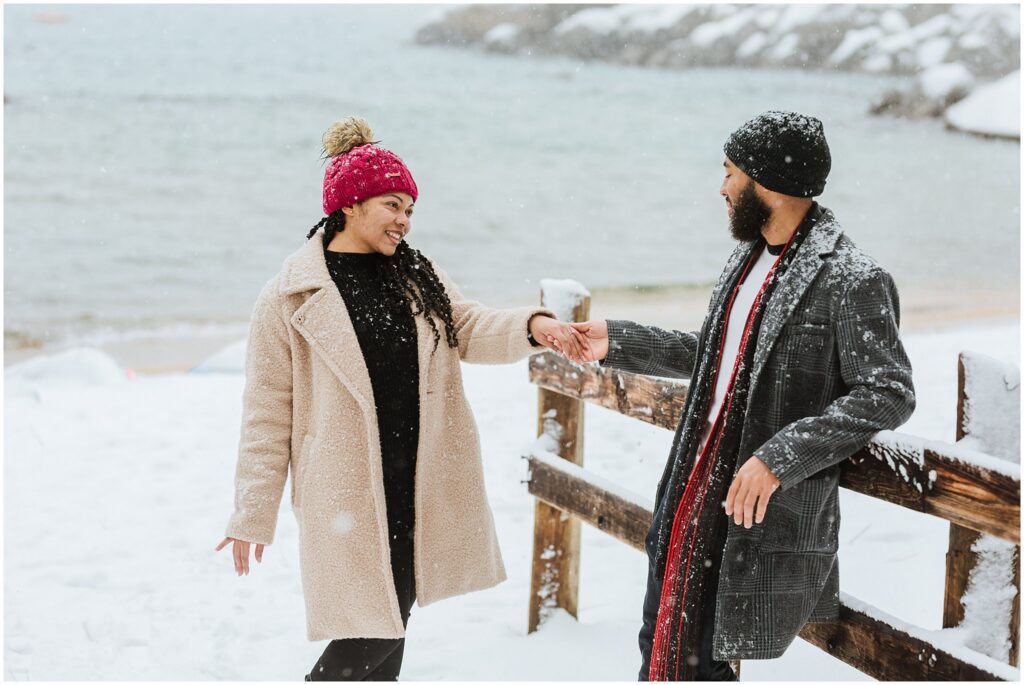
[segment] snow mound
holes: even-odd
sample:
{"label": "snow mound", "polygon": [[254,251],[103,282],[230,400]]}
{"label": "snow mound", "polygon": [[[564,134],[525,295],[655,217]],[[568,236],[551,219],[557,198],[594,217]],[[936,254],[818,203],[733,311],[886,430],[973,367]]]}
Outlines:
{"label": "snow mound", "polygon": [[649,12],[651,8],[639,6],[625,5],[610,5],[612,6],[590,8],[579,11],[555,26],[553,30],[556,35],[561,35],[577,29],[583,29],[599,35],[610,35],[618,29],[623,21],[642,17]]}
{"label": "snow mound", "polygon": [[570,279],[541,279],[540,283],[543,295],[543,305],[552,310],[560,321],[571,321],[573,309],[586,298],[590,296],[589,290],[577,281]]}
{"label": "snow mound", "polygon": [[519,27],[512,23],[506,22],[498,25],[489,30],[484,37],[484,42],[489,43],[512,43],[519,34]]}
{"label": "snow mound", "polygon": [[925,96],[932,98],[944,98],[957,89],[965,89],[970,87],[974,80],[972,74],[961,62],[940,64],[927,69],[918,76],[918,85]]}
{"label": "snow mound", "polygon": [[107,385],[125,382],[133,373],[123,368],[110,356],[96,348],[86,347],[75,347],[50,355],[43,355],[8,367],[4,372],[5,382],[9,385],[35,385],[43,383],[55,383],[85,385]]}
{"label": "snow mound", "polygon": [[191,369],[188,373],[244,373],[247,344],[247,339],[242,339],[219,351]]}
{"label": "snow mound", "polygon": [[945,120],[948,125],[962,131],[987,135],[1020,139],[1020,71],[1018,70],[994,82],[978,88],[968,97],[952,106],[945,112]]}

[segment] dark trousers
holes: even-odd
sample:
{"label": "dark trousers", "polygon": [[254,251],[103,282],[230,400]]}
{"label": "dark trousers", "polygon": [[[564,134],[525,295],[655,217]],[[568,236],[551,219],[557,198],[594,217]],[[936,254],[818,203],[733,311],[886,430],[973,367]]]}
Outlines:
{"label": "dark trousers", "polygon": [[[722,556],[728,524],[723,510],[715,528],[712,544],[715,554],[704,595],[702,629],[696,679],[700,681],[737,681],[738,679],[729,662],[714,659],[712,650],[715,619],[716,599]],[[662,585],[656,574],[654,563],[657,532],[663,512],[660,506],[656,511],[645,545],[649,560],[649,571],[643,609],[643,624],[639,637],[642,664],[638,677],[638,681],[647,681],[649,677],[650,661],[657,615],[661,597]]]}
{"label": "dark trousers", "polygon": [[401,669],[405,639],[394,639],[354,638],[331,641],[315,665],[311,673],[306,676],[306,680],[359,681],[397,681]]}
{"label": "dark trousers", "polygon": [[[378,681],[397,681],[401,668],[405,643],[404,639],[353,638],[332,640],[327,646],[310,673],[306,675],[306,680],[353,681],[357,680]],[[389,529],[391,536],[391,564],[403,625],[407,625],[411,608],[415,598],[415,584],[411,517],[396,517]],[[404,521],[411,521],[407,526]]]}
{"label": "dark trousers", "polygon": [[[709,578],[709,585],[705,593],[702,624],[703,628],[697,667],[697,680],[704,681],[734,681],[739,680],[728,661],[720,661],[713,658],[712,644],[715,620],[715,612],[717,604],[716,595],[719,577],[719,573],[714,573],[713,577]],[[717,557],[714,561],[713,569],[720,569],[721,556],[724,549],[724,537],[717,542],[721,545],[717,552]]]}

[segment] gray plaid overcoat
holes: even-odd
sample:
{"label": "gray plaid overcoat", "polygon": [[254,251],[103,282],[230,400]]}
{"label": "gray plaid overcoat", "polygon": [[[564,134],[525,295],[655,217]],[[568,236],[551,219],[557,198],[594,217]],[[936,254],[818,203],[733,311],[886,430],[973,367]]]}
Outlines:
{"label": "gray plaid overcoat", "polygon": [[[715,659],[764,659],[780,657],[806,623],[838,620],[839,463],[867,444],[877,431],[896,428],[908,419],[915,406],[911,366],[899,337],[898,293],[890,275],[854,245],[828,209],[812,205],[814,223],[788,270],[782,275],[766,309],[756,347],[737,469],[753,454],[765,462],[782,483],[768,503],[765,520],[747,529],[729,520],[716,603],[713,649]],[[753,244],[741,243],[732,253],[713,292],[701,331],[682,332],[609,319],[609,352],[602,365],[642,374],[692,379],[691,388],[702,386],[703,375],[713,373],[725,305]],[[690,396],[656,497],[655,520],[646,544],[651,563],[640,643],[645,669],[649,658],[661,584],[653,559],[660,544],[656,530],[666,513],[663,493],[673,461],[684,458],[678,451],[700,430],[702,399]]]}

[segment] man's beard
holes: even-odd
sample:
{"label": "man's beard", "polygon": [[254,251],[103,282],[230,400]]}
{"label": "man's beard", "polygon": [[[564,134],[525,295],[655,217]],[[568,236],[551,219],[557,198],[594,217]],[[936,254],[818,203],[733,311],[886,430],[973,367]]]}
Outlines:
{"label": "man's beard", "polygon": [[733,214],[730,220],[730,228],[732,236],[736,239],[743,242],[753,242],[762,236],[761,232],[771,216],[771,209],[756,193],[752,179],[741,192],[733,206]]}

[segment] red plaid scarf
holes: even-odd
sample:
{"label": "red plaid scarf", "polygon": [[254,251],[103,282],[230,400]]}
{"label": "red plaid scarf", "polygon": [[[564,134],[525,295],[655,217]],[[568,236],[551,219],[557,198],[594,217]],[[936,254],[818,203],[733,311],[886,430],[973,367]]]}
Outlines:
{"label": "red plaid scarf", "polygon": [[[695,464],[689,464],[690,473],[676,509],[668,549],[649,674],[649,680],[695,680],[700,653],[705,586],[709,583],[716,551],[711,543],[727,523],[722,505],[736,465],[739,435],[742,424],[754,351],[765,306],[777,281],[775,275],[787,267],[807,230],[805,222],[792,236],[768,273],[751,307],[731,374],[728,391],[705,444]],[[730,297],[721,331],[715,372],[710,376],[709,387],[714,388],[717,382],[728,321],[737,295],[751,268],[761,254],[761,249],[754,249]],[[697,453],[687,461],[693,462]]]}

